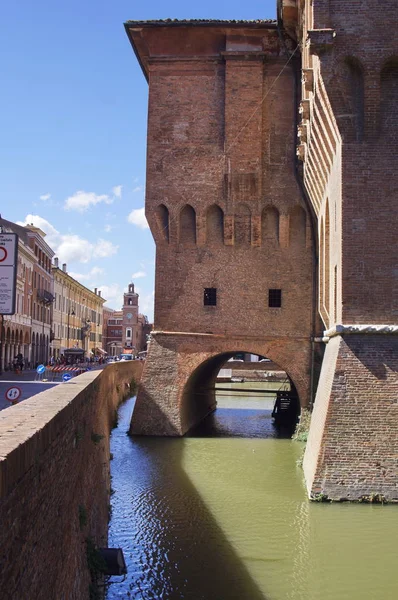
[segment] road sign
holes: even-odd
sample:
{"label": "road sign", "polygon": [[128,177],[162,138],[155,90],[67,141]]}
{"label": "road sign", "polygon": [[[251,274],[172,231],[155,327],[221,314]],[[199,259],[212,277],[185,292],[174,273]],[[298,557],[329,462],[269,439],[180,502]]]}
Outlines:
{"label": "road sign", "polygon": [[5,398],[10,402],[14,404],[18,401],[22,393],[22,391],[19,387],[15,386],[8,388],[5,394]]}
{"label": "road sign", "polygon": [[41,364],[39,365],[38,366],[36,370],[39,375],[44,373],[46,369],[45,365]]}
{"label": "road sign", "polygon": [[7,315],[11,315],[15,313],[16,286],[17,264],[18,238],[17,234],[13,233],[0,233],[0,314]]}
{"label": "road sign", "polygon": [[69,373],[64,373],[62,376],[62,380],[65,382],[69,381],[72,377],[73,376]]}

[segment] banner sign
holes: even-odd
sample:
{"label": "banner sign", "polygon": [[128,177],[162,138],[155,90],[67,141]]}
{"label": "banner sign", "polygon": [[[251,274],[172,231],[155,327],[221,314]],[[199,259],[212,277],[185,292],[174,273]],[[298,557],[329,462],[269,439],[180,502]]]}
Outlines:
{"label": "banner sign", "polygon": [[0,314],[7,315],[11,315],[15,313],[16,294],[17,263],[18,235],[14,233],[0,233]]}

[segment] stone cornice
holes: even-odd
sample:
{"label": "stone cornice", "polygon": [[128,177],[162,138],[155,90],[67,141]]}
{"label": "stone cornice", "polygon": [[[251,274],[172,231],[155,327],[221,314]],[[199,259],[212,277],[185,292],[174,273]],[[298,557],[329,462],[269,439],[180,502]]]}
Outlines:
{"label": "stone cornice", "polygon": [[390,324],[346,324],[348,325],[339,324],[324,332],[324,336],[329,338],[338,335],[355,334],[360,335],[366,334],[371,335],[383,334],[384,335],[398,335],[398,325]]}

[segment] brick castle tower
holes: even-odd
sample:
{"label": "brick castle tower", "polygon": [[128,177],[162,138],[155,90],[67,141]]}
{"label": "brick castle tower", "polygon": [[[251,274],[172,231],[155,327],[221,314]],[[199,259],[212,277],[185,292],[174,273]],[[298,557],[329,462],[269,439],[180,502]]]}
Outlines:
{"label": "brick castle tower", "polygon": [[338,0],[278,0],[278,21],[159,21],[126,23],[126,30],[149,85],[148,148],[146,214],[156,245],[155,328],[131,426],[132,433],[181,435],[214,408],[214,382],[219,367],[239,350],[268,356],[288,373],[298,392],[302,410],[313,401],[315,348],[326,343],[304,463],[308,492],[336,499],[356,499],[376,493],[398,501],[398,378],[397,155],[398,37],[386,34],[386,13],[392,32],[396,16],[397,0],[385,2],[382,12],[375,0],[352,4]]}

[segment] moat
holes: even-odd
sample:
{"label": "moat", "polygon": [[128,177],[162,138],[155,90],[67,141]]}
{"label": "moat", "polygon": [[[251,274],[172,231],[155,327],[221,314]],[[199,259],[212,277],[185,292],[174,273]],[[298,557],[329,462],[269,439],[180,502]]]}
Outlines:
{"label": "moat", "polygon": [[[396,541],[398,537],[398,523],[395,506],[309,503],[299,463],[304,444],[281,438],[273,426],[271,416],[273,401],[252,395],[244,399],[224,393],[218,404],[219,408],[195,432],[183,438],[131,438],[126,435],[134,404],[133,397],[120,408],[118,426],[112,433],[111,448],[114,457],[111,466],[113,495],[109,545],[123,548],[128,570],[126,581],[110,586],[107,599],[155,600],[335,600],[395,600],[398,594],[398,577],[396,571]],[[241,385],[259,388],[258,383]]]}

